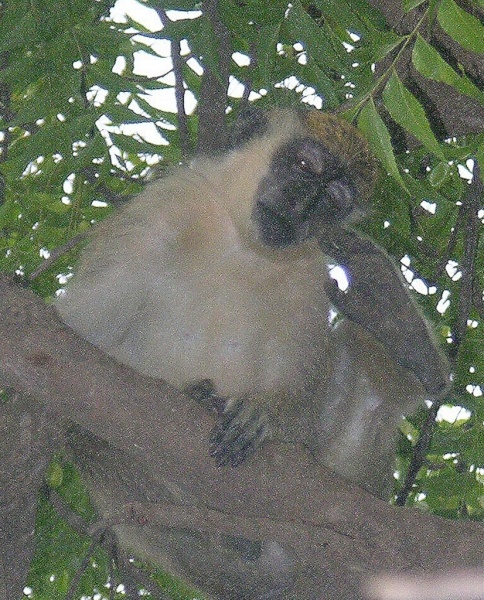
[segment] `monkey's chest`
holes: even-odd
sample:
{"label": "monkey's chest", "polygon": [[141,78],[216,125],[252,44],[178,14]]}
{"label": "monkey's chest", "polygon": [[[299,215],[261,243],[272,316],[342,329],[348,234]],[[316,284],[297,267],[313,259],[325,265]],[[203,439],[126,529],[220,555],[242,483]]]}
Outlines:
{"label": "monkey's chest", "polygon": [[147,364],[150,375],[157,375],[180,387],[203,378],[213,379],[220,394],[233,395],[281,388],[296,393],[316,379],[320,370],[320,363],[325,351],[328,306],[323,291],[324,273],[304,270],[275,274],[262,269],[245,269],[239,264],[221,274],[206,267],[190,274],[168,273],[153,290],[158,302],[147,302],[146,323],[163,323],[163,327],[148,327],[136,342],[135,354],[142,357],[143,369]]}

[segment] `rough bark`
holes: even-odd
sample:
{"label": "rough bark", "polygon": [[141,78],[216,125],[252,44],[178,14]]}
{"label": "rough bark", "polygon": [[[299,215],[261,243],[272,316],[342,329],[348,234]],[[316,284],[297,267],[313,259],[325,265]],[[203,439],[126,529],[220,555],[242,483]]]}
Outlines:
{"label": "rough bark", "polygon": [[44,472],[57,445],[57,434],[55,421],[46,409],[38,404],[34,399],[17,393],[0,407],[0,557],[0,599],[18,598],[23,587],[34,548],[34,538],[37,495],[43,480]]}
{"label": "rough bark", "polygon": [[[134,518],[137,522],[187,527],[202,531],[275,540],[293,553],[312,590],[318,589],[326,600],[361,598],[360,584],[370,576],[381,572],[423,569],[436,571],[473,566],[484,566],[482,551],[483,526],[477,523],[448,521],[413,510],[398,509],[376,499],[315,463],[302,448],[291,445],[268,444],[252,459],[238,469],[217,469],[208,455],[206,446],[213,419],[204,409],[167,384],[144,377],[110,359],[61,324],[54,311],[31,293],[1,278],[0,286],[0,375],[11,385],[48,406],[60,422],[70,421],[103,440],[122,461],[144,466],[138,477],[122,482],[133,497],[138,497],[139,486],[155,486],[168,481],[189,499],[183,504],[162,503],[153,505],[131,503],[129,507],[112,497],[114,522]],[[16,478],[11,472],[11,481],[2,482],[7,488]]]}

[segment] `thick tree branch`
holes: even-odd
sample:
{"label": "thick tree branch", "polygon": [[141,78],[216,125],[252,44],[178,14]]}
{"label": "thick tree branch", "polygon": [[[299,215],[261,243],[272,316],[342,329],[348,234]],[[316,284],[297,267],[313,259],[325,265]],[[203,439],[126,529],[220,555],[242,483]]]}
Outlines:
{"label": "thick tree branch", "polygon": [[[312,572],[315,589],[325,590],[327,600],[358,598],[360,581],[368,574],[414,568],[432,569],[483,565],[482,548],[483,526],[468,522],[450,522],[415,511],[396,509],[378,500],[319,466],[300,448],[290,445],[268,444],[251,460],[237,469],[217,469],[208,456],[208,439],[213,419],[203,408],[166,384],[144,377],[110,359],[62,325],[53,311],[32,294],[1,278],[0,286],[0,373],[12,385],[44,403],[64,421],[73,421],[145,467],[146,477],[141,473],[133,485],[170,481],[190,499],[183,506],[132,505],[145,518],[171,525],[195,526],[213,532],[227,531],[256,534],[260,538],[277,539],[294,551],[302,569]],[[338,564],[338,572],[328,589],[328,576]],[[113,499],[115,510],[123,512],[124,508]]]}
{"label": "thick tree branch", "polygon": [[226,94],[228,86],[232,51],[230,32],[221,20],[218,13],[218,0],[205,0],[202,4],[203,13],[210,23],[219,49],[218,58],[218,64],[216,70],[204,64],[204,72],[201,83],[198,110],[198,119],[199,123],[197,153],[206,153],[211,154],[219,151],[226,146],[227,138],[226,112],[227,100]]}
{"label": "thick tree branch", "polygon": [[[191,152],[190,140],[187,116],[185,108],[185,85],[183,75],[183,62],[181,54],[181,41],[179,39],[171,41],[171,53],[173,65],[173,71],[175,78],[175,84],[174,88],[178,122],[178,133],[182,159],[185,161]],[[164,28],[168,25],[169,19],[165,9],[160,6],[155,8]]]}
{"label": "thick tree branch", "polygon": [[19,598],[23,587],[34,548],[34,533],[38,491],[43,482],[43,475],[57,446],[58,441],[55,423],[47,410],[23,394],[16,393],[4,403],[0,403],[0,573],[0,600]]}

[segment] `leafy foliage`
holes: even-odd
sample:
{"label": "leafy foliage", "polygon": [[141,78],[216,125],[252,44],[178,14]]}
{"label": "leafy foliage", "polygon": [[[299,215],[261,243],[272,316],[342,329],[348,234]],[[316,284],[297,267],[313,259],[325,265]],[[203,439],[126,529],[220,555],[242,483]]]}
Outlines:
{"label": "leafy foliage", "polygon": [[[482,83],[471,68],[474,54],[483,52],[484,29],[480,9],[470,11],[453,0],[403,0],[407,26],[391,28],[384,17],[364,0],[294,0],[290,5],[280,0],[219,0],[219,16],[230,32],[233,51],[229,105],[232,110],[248,99],[267,106],[275,102],[307,102],[339,111],[363,130],[383,168],[371,216],[361,227],[399,260],[406,256],[406,278],[423,292],[418,298],[455,362],[455,388],[447,403],[464,408],[453,421],[438,419],[430,452],[418,473],[409,501],[447,517],[484,517],[484,391],[483,202],[466,212],[469,187],[458,172],[472,158],[484,165],[483,133],[474,128],[454,136],[451,127],[442,135],[441,121],[452,122],[452,102],[437,115],[426,89],[459,94],[465,101],[483,104]],[[197,114],[185,114],[175,102],[177,85],[184,87],[186,106],[199,100],[202,67],[219,74],[220,46],[212,24],[198,2],[146,0],[142,8],[152,8],[148,22],[156,34],[136,20],[144,13],[135,10],[121,22],[111,16],[112,0],[14,0],[0,4],[0,117],[2,126],[0,164],[0,269],[29,277],[53,251],[106,215],[124,197],[137,191],[151,164],[157,162],[163,168],[182,159],[181,122],[187,121],[188,148],[197,137]],[[78,560],[87,549],[85,540],[75,539],[44,499],[39,508],[39,551],[31,575],[35,598],[65,597]],[[74,256],[66,253],[31,282],[40,294],[50,297],[58,286],[57,274],[69,274]],[[406,421],[398,458],[400,482],[408,468],[425,416],[418,415]],[[71,497],[79,493],[80,484],[65,464],[47,480]],[[104,567],[82,579],[79,590],[90,593],[107,579],[106,557],[95,557]],[[172,59],[179,45],[182,50],[180,71]],[[448,46],[437,40],[437,26],[447,34]],[[46,583],[50,573],[56,573],[56,585]]]}

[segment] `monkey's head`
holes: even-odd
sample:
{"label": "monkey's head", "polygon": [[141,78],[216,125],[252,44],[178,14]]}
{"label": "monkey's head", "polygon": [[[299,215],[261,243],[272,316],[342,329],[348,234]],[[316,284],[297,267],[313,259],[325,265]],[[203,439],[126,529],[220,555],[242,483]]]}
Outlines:
{"label": "monkey's head", "polygon": [[257,152],[264,165],[264,173],[254,173],[254,179],[259,181],[252,200],[251,217],[257,238],[266,246],[276,249],[295,245],[314,237],[322,228],[347,221],[362,213],[372,192],[376,175],[376,164],[364,139],[355,127],[334,115],[315,110],[306,111],[284,110],[265,112],[251,108],[240,117],[234,128],[234,143],[252,152]]}

